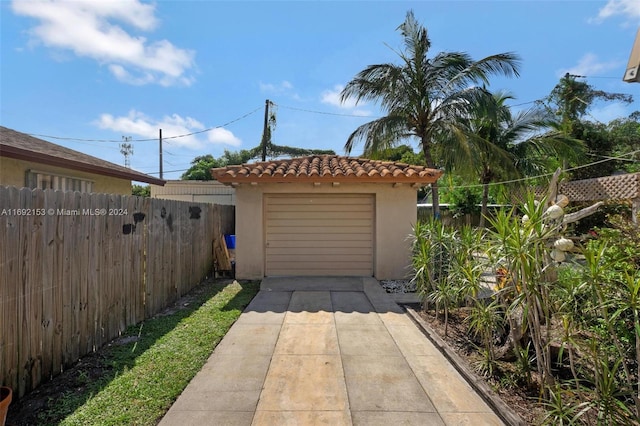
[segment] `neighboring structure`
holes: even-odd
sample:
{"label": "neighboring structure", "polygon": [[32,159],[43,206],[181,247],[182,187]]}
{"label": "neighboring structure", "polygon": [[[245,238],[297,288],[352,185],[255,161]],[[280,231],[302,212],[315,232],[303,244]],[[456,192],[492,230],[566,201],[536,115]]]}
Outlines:
{"label": "neighboring structure", "polygon": [[0,185],[71,191],[131,195],[132,181],[160,185],[164,185],[165,181],[74,150],[51,143],[11,129],[0,126]]}
{"label": "neighboring structure", "polygon": [[623,81],[631,83],[633,82],[640,83],[640,29],[637,30],[636,36],[630,55],[629,59],[624,76],[623,77]]}
{"label": "neighboring structure", "polygon": [[640,172],[636,173],[631,173],[574,181],[564,182],[559,185],[559,193],[567,196],[571,202],[583,203],[588,202],[604,201],[606,203],[621,203],[630,204],[632,209],[632,219],[634,223],[638,224],[638,215],[640,215]]}
{"label": "neighboring structure", "polygon": [[163,186],[151,185],[151,198],[170,199],[184,201],[216,204],[223,205],[235,205],[235,189],[216,181],[176,180],[170,180]]}
{"label": "neighboring structure", "polygon": [[435,182],[442,175],[441,171],[406,164],[328,155],[272,161],[213,169],[212,174],[218,181],[236,188],[236,277],[243,279],[259,279],[265,276],[325,275],[336,276],[374,276],[378,279],[400,279],[406,277],[409,271],[411,242],[408,238],[416,221],[416,188]]}

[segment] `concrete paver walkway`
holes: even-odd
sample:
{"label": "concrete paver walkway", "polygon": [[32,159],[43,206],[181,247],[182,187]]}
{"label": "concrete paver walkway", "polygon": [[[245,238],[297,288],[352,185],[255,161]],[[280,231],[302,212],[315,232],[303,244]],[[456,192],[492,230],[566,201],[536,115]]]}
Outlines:
{"label": "concrete paver walkway", "polygon": [[261,285],[261,290],[220,343],[204,367],[189,384],[161,422],[161,426],[212,425],[416,425],[503,425],[498,417],[372,278],[266,278]]}

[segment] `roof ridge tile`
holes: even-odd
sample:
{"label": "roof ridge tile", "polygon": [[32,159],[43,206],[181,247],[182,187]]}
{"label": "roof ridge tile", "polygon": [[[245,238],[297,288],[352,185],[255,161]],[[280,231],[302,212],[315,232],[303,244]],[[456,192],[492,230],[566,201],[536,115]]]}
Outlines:
{"label": "roof ridge tile", "polygon": [[212,173],[221,181],[232,182],[239,179],[249,181],[279,182],[282,178],[289,182],[293,178],[306,179],[347,179],[351,181],[365,181],[372,178],[375,182],[399,182],[430,183],[442,175],[441,171],[427,168],[421,165],[411,165],[404,163],[382,160],[371,160],[360,157],[323,154],[319,155],[311,155],[287,159],[280,159],[268,161],[227,166],[222,168],[212,169]]}

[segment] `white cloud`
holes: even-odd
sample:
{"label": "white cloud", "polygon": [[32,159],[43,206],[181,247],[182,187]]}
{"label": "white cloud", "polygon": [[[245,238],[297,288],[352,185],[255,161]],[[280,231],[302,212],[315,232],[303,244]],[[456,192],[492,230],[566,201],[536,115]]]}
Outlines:
{"label": "white cloud", "polygon": [[640,22],[640,1],[636,0],[609,0],[605,6],[599,10],[599,12],[596,21],[601,21],[615,16],[620,15],[626,18],[630,21]]}
{"label": "white cloud", "polygon": [[624,64],[618,61],[599,61],[597,56],[592,53],[587,53],[579,60],[578,64],[570,68],[558,70],[556,75],[560,77],[567,73],[586,76],[596,76],[612,70],[619,70]]}
{"label": "white cloud", "polygon": [[271,83],[267,83],[259,82],[259,87],[261,92],[265,93],[278,94],[283,94],[289,92],[293,90],[293,86],[290,82],[285,80],[280,83],[275,84]]}
{"label": "white cloud", "polygon": [[144,37],[131,35],[115,22],[123,23],[141,31],[150,31],[157,27],[158,21],[155,16],[155,5],[142,3],[138,0],[101,1],[89,0],[66,1],[56,0],[50,1],[14,0],[12,4],[13,10],[16,14],[32,17],[39,21],[30,31],[33,40],[53,48],[72,51],[78,57],[89,57],[106,66],[118,80],[131,84],[145,84],[154,83],[166,86],[177,84],[189,85],[195,80],[186,73],[195,66],[193,51],[177,48],[167,40],[149,41]]}
{"label": "white cloud", "polygon": [[300,100],[300,97],[295,91],[293,84],[285,80],[277,84],[271,83],[267,83],[259,82],[259,88],[262,93],[272,95],[286,96],[295,100]]}
{"label": "white cloud", "polygon": [[326,90],[321,93],[321,102],[325,104],[331,105],[339,108],[351,110],[354,115],[368,116],[372,114],[369,111],[355,108],[359,105],[364,105],[363,101],[357,104],[354,98],[348,98],[343,102],[340,101],[340,94],[344,88],[344,86],[339,84],[333,87],[332,89]]}
{"label": "white cloud", "polygon": [[242,141],[225,128],[216,128],[209,131],[193,135],[177,138],[172,137],[201,131],[207,129],[202,123],[192,117],[183,117],[177,114],[165,116],[158,121],[136,110],[131,110],[128,115],[118,117],[111,114],[104,113],[94,122],[99,128],[121,133],[127,136],[134,135],[140,138],[156,139],[159,135],[159,129],[162,129],[163,136],[171,145],[191,149],[201,149],[208,144],[223,144],[233,146],[239,146]]}
{"label": "white cloud", "polygon": [[222,128],[216,128],[208,132],[208,140],[213,143],[230,145],[236,147],[241,145],[241,140],[235,136],[232,132],[226,129]]}

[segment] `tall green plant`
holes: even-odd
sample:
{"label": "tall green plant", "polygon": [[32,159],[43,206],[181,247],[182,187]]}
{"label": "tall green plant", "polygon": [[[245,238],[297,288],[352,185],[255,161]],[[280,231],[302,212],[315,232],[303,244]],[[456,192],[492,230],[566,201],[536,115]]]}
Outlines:
{"label": "tall green plant", "polygon": [[[550,264],[547,243],[553,231],[547,225],[544,215],[544,203],[536,203],[531,195],[523,207],[525,221],[515,217],[514,212],[499,212],[495,218],[491,219],[494,257],[502,260],[511,278],[507,292],[512,293],[513,299],[507,314],[511,316],[509,323],[512,328],[520,322],[524,325],[522,332],[528,334],[535,352],[537,372],[542,378],[542,390],[544,398],[555,381],[551,368],[552,363],[548,344],[550,340],[551,308],[549,297],[549,282],[546,282],[546,267]],[[522,322],[512,318],[517,315],[522,316]],[[519,340],[517,335],[514,342]]]}
{"label": "tall green plant", "polygon": [[488,303],[477,299],[475,305],[472,309],[467,319],[469,330],[475,336],[481,339],[484,349],[483,353],[484,359],[482,366],[483,373],[487,376],[492,376],[495,365],[495,354],[493,340],[494,332],[501,326],[503,318],[502,315],[502,306],[496,299]]}
{"label": "tall green plant", "polygon": [[482,229],[469,226],[464,226],[458,231],[453,253],[453,260],[450,270],[449,277],[460,289],[460,293],[461,299],[468,301],[474,300],[479,297],[483,284],[483,276],[489,267],[488,263],[489,259],[485,251],[484,237],[485,235]]}
{"label": "tall green plant", "polygon": [[[456,232],[445,226],[442,222],[431,219],[425,222],[418,222],[414,228],[414,234],[412,262],[414,273],[413,279],[416,283],[418,290],[422,297],[425,309],[431,301],[436,304],[436,311],[440,309],[440,304],[446,299],[452,299],[449,295],[451,293],[447,287],[450,283],[449,276]],[[441,295],[429,296],[433,293],[441,293]]]}

